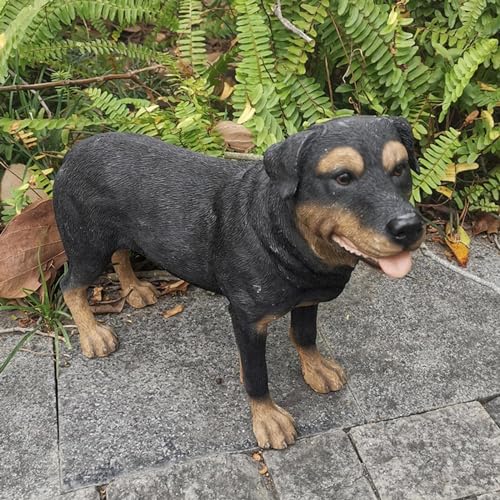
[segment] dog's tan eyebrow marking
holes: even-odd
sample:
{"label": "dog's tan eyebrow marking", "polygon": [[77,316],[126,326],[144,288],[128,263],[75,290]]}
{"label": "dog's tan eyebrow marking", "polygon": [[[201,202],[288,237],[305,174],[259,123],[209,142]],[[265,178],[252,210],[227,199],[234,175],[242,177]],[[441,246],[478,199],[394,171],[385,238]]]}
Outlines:
{"label": "dog's tan eyebrow marking", "polygon": [[408,160],[408,153],[406,149],[402,143],[395,140],[392,140],[387,142],[384,146],[382,153],[382,163],[384,170],[390,172],[396,165],[402,161]]}
{"label": "dog's tan eyebrow marking", "polygon": [[331,150],[321,157],[315,169],[318,174],[327,174],[341,168],[346,169],[351,171],[359,176],[364,172],[364,162],[361,154],[352,147],[345,146],[343,147],[337,147]]}

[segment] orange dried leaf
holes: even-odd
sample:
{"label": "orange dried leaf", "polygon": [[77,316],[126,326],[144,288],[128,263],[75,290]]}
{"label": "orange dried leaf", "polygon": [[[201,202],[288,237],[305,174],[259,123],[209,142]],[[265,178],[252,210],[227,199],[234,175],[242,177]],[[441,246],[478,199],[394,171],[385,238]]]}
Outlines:
{"label": "orange dried leaf", "polygon": [[445,236],[445,242],[452,252],[460,266],[466,267],[469,257],[470,237],[461,225],[455,230],[449,223],[446,225]]}
{"label": "orange dried leaf", "polygon": [[264,475],[268,473],[268,468],[264,463],[263,465],[259,470],[259,474]]}
{"label": "orange dried leaf", "polygon": [[172,308],[164,311],[162,314],[163,317],[167,319],[180,313],[184,311],[184,305],[180,304],[178,304]]}
{"label": "orange dried leaf", "polygon": [[30,205],[11,221],[0,236],[0,297],[7,298],[24,298],[31,291],[36,291],[41,286],[39,264],[47,282],[55,277],[57,270],[67,261],[62,242],[56,224],[52,200],[46,200]]}

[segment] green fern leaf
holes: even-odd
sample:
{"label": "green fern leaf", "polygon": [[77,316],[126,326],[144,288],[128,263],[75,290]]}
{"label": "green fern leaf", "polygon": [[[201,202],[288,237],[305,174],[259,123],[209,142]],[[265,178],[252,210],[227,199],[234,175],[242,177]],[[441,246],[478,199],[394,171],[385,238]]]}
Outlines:
{"label": "green fern leaf", "polygon": [[491,58],[498,46],[498,40],[494,39],[489,39],[485,40],[481,39],[476,42],[473,47],[466,51],[457,61],[451,69],[445,76],[445,83],[444,96],[442,110],[439,116],[439,122],[443,121],[451,104],[457,101],[481,64],[484,64],[487,60]]}
{"label": "green fern leaf", "polygon": [[420,161],[421,169],[420,173],[413,173],[413,180],[412,199],[416,202],[421,202],[421,196],[422,192],[429,194],[439,186],[445,174],[447,166],[452,162],[452,159],[460,145],[459,140],[460,132],[452,128],[442,134],[431,144],[424,150]]}

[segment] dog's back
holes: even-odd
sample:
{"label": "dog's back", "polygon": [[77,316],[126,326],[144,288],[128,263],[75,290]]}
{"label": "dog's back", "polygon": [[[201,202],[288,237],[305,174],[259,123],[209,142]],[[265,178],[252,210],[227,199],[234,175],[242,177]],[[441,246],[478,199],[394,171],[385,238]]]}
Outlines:
{"label": "dog's back", "polygon": [[[214,247],[212,239],[217,237],[216,222],[217,201],[221,191],[242,176],[249,167],[241,166],[241,162],[232,162],[197,154],[146,136],[107,132],[79,142],[67,156],[56,178],[54,190],[54,205],[58,225],[69,260],[80,261],[86,259],[94,261],[96,272],[102,261],[109,262],[112,253],[118,248],[127,248],[137,251],[174,272],[178,267],[183,269],[185,278],[207,276],[207,283],[198,283],[210,289],[214,288],[209,268],[211,253]],[[170,241],[167,250],[164,241]]]}

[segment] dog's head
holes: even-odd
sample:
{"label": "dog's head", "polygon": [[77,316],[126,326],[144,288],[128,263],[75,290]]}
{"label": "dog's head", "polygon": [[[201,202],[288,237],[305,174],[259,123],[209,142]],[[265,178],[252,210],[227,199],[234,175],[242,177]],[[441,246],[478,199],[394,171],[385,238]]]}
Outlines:
{"label": "dog's head", "polygon": [[294,211],[297,227],[314,251],[326,260],[346,262],[346,251],[353,261],[360,258],[379,267],[389,276],[402,277],[411,269],[410,251],[418,248],[424,238],[424,228],[421,217],[408,200],[411,190],[411,169],[418,171],[410,125],[403,118],[360,116],[333,120],[313,127],[269,148],[264,155],[264,167],[283,199],[289,200]]}

